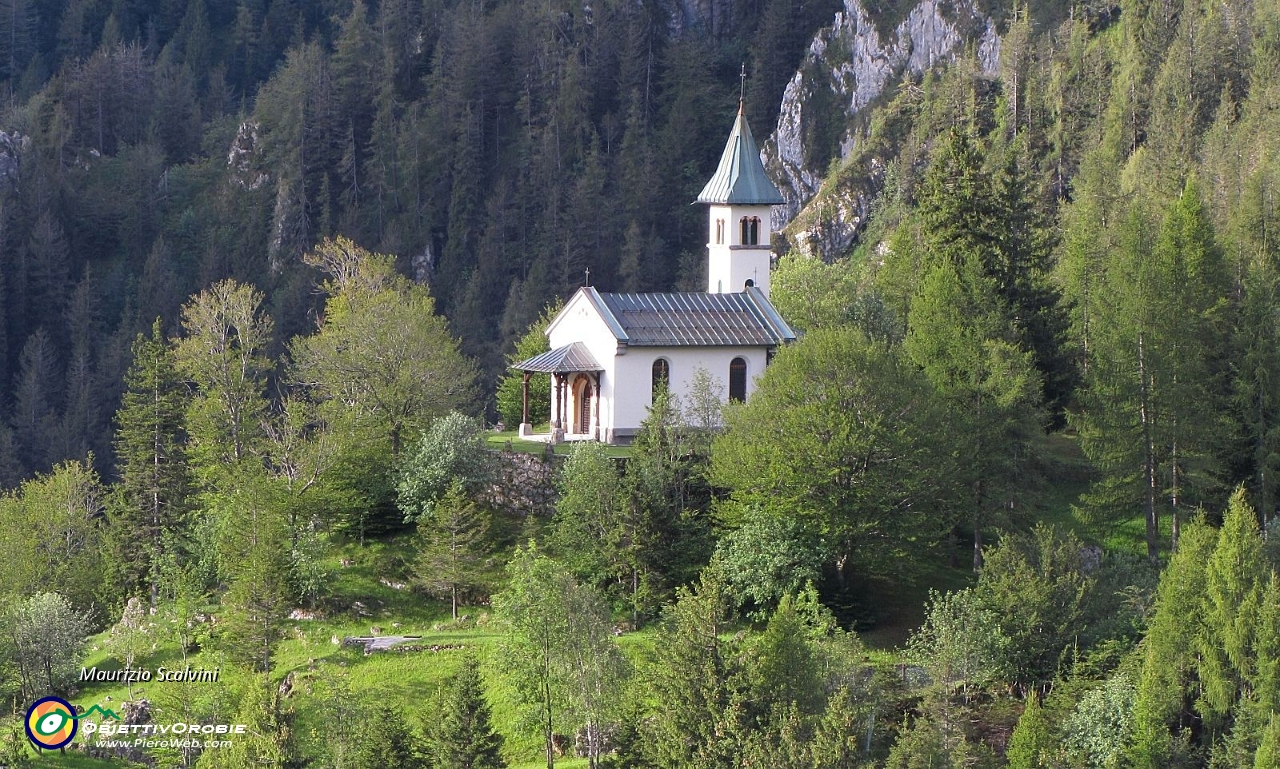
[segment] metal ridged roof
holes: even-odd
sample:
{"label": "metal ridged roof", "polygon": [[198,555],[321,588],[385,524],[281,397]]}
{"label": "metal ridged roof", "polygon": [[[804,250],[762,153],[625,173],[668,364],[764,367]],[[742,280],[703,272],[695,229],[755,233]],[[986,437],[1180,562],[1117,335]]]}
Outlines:
{"label": "metal ridged roof", "polygon": [[598,294],[601,302],[624,332],[620,339],[630,346],[775,346],[795,339],[795,334],[758,289],[752,288],[744,292],[723,294],[692,293]]}
{"label": "metal ridged roof", "polygon": [[539,373],[565,373],[603,370],[583,344],[579,342],[569,344],[541,354],[511,366],[512,369]]}
{"label": "metal ridged roof", "polygon": [[760,159],[760,154],[744,116],[740,110],[714,176],[707,182],[696,201],[702,203],[740,205],[781,205],[784,200],[776,187],[766,174]]}

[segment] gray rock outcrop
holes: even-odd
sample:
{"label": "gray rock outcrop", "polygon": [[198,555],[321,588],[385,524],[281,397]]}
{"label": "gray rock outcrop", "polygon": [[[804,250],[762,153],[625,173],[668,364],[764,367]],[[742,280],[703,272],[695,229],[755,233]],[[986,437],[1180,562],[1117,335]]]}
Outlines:
{"label": "gray rock outcrop", "polygon": [[[834,24],[815,35],[804,63],[785,89],[778,124],[762,148],[762,158],[787,202],[774,209],[774,229],[781,229],[794,219],[819,191],[829,169],[807,166],[804,141],[810,121],[843,120],[844,128],[840,140],[840,158],[846,158],[856,151],[860,135],[856,118],[906,73],[921,73],[938,64],[953,60],[973,40],[980,65],[985,72],[994,73],[998,66],[1001,42],[992,19],[981,16],[973,0],[922,0],[888,36],[883,37],[859,0],[845,0],[845,10],[836,14]],[[826,202],[823,232],[792,232],[792,241],[803,247],[806,242],[817,241],[823,251],[842,251],[850,245],[869,211],[870,199],[865,192]],[[832,99],[814,99],[818,89],[826,89],[844,115],[812,114],[816,103],[829,103]],[[883,170],[871,168],[867,172],[873,175]]]}
{"label": "gray rock outcrop", "polygon": [[9,191],[15,189],[20,177],[21,163],[21,153],[30,147],[31,139],[16,132],[11,134],[0,130],[0,186]]}
{"label": "gray rock outcrop", "polygon": [[269,182],[269,177],[260,167],[261,161],[259,157],[260,151],[259,124],[255,121],[247,121],[241,123],[228,152],[227,162],[232,183],[248,190],[257,190]]}

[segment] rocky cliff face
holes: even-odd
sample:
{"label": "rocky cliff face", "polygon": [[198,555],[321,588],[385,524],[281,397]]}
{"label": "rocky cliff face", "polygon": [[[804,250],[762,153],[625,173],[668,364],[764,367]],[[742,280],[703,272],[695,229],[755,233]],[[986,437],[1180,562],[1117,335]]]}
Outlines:
{"label": "rocky cliff face", "polygon": [[[919,73],[955,58],[973,40],[981,66],[987,73],[996,71],[1001,44],[993,20],[981,16],[972,0],[922,0],[892,32],[883,38],[859,0],[845,0],[844,11],[837,13],[833,24],[814,37],[805,61],[785,90],[778,125],[763,147],[762,158],[788,203],[775,209],[775,230],[793,221],[818,192],[829,169],[811,166],[812,151],[806,154],[805,141],[817,133],[814,126],[823,121],[839,132],[839,157],[846,158],[856,151],[860,135],[858,115],[907,73]],[[873,189],[864,188],[824,197],[820,231],[791,231],[791,241],[797,245],[831,255],[848,249],[869,211]],[[867,174],[874,180],[883,169],[867,168]]]}

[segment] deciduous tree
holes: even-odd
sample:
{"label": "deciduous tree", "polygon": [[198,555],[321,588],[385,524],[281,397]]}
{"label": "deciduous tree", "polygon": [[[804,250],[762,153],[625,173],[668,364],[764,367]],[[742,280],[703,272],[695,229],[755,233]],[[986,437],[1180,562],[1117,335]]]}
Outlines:
{"label": "deciduous tree", "polygon": [[251,286],[226,279],[194,297],[182,308],[183,336],[176,342],[174,353],[178,370],[196,385],[197,391],[188,410],[187,428],[193,442],[192,457],[198,464],[204,482],[226,469],[235,466],[259,448],[266,405],[264,394],[265,378],[273,366],[265,351],[272,337],[273,322],[261,310],[263,295]]}
{"label": "deciduous tree", "polygon": [[596,769],[603,755],[603,734],[624,682],[625,664],[613,640],[608,612],[602,599],[593,589],[579,585],[565,569],[532,546],[518,550],[508,569],[510,579],[508,589],[493,597],[494,609],[507,625],[499,666],[513,676],[514,685],[524,700],[533,705],[543,739],[548,769],[554,766],[555,753],[554,734],[558,728],[581,728],[586,738],[589,766]]}
{"label": "deciduous tree", "polygon": [[950,524],[929,501],[945,479],[932,477],[932,451],[928,437],[937,430],[928,382],[898,348],[870,339],[858,329],[844,328],[812,330],[805,338],[781,351],[757,381],[757,390],[746,404],[725,411],[726,432],[714,442],[710,476],[715,485],[730,489],[741,502],[785,514],[801,523],[807,535],[823,539],[836,566],[892,570],[910,562],[898,556],[938,540]]}
{"label": "deciduous tree", "polygon": [[[564,303],[558,301],[547,306],[539,317],[515,343],[515,349],[507,358],[508,365],[526,360],[550,349],[545,332],[551,320],[559,313]],[[498,411],[507,427],[520,424],[523,417],[524,393],[524,372],[509,371],[499,381],[496,397]],[[530,425],[539,425],[550,420],[551,377],[545,374],[531,374],[529,382],[528,404]]]}
{"label": "deciduous tree", "polygon": [[492,470],[481,426],[475,419],[456,412],[452,412],[435,420],[422,435],[414,450],[403,462],[397,487],[398,504],[406,522],[426,522],[434,516],[436,504],[457,484],[464,498],[475,499],[491,479]]}
{"label": "deciduous tree", "polygon": [[434,418],[470,404],[474,394],[475,373],[473,365],[459,354],[457,341],[448,332],[444,319],[435,314],[435,303],[424,286],[413,284],[395,274],[387,257],[370,253],[341,238],[323,243],[307,259],[330,275],[323,322],[316,334],[293,341],[294,378],[331,407],[353,411],[359,424],[368,424],[389,446],[391,461],[398,460],[405,437],[427,426]]}
{"label": "deciduous tree", "polygon": [[19,670],[23,699],[33,700],[42,693],[65,693],[75,680],[83,655],[90,624],[84,612],[76,609],[61,594],[40,592],[23,599],[14,599],[0,616],[2,631]]}

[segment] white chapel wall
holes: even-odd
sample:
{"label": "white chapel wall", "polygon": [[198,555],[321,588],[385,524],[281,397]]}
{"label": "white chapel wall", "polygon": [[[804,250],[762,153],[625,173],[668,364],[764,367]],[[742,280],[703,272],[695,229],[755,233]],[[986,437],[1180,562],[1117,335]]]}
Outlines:
{"label": "white chapel wall", "polygon": [[705,368],[720,391],[722,399],[728,401],[729,365],[734,358],[741,357],[747,361],[747,397],[755,390],[755,379],[763,372],[766,362],[765,348],[673,347],[633,347],[617,359],[617,370],[615,378],[615,429],[632,430],[638,428],[647,415],[652,398],[652,365],[657,358],[665,358],[669,364],[671,392],[683,400],[687,399],[693,379],[698,368]]}

